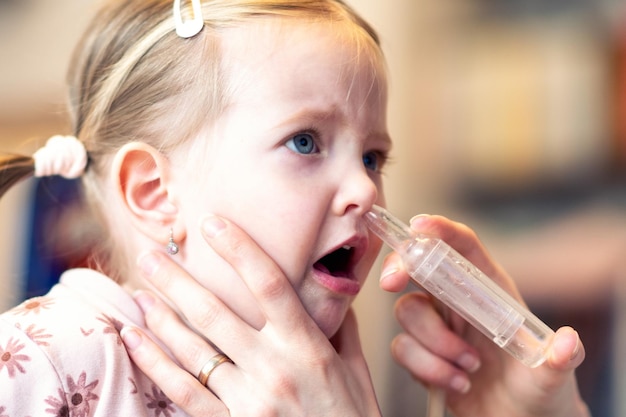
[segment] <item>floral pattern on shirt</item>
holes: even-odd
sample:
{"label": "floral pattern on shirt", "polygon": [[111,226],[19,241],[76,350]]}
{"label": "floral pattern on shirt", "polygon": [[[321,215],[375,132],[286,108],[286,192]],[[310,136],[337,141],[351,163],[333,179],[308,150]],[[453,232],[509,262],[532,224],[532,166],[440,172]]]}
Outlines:
{"label": "floral pattern on shirt", "polygon": [[21,362],[25,362],[30,361],[30,357],[27,355],[18,353],[26,346],[10,337],[5,348],[0,347],[0,374],[6,367],[9,378],[14,378],[17,370],[18,371],[23,374],[26,372],[24,367]]}
{"label": "floral pattern on shirt", "polygon": [[45,310],[49,309],[55,303],[53,299],[48,298],[44,296],[45,297],[36,297],[28,300],[16,307],[12,310],[13,314],[17,315],[21,315],[38,314]]}
{"label": "floral pattern on shirt", "polygon": [[125,324],[111,316],[105,315],[97,319],[106,324],[106,326],[103,331],[104,334],[110,334],[114,335],[116,339],[116,343],[121,346],[122,342],[121,337],[119,333]]}
{"label": "floral pattern on shirt", "polygon": [[82,372],[76,381],[69,374],[67,377],[67,385],[70,391],[66,392],[59,388],[55,396],[51,394],[44,402],[51,407],[44,410],[49,414],[60,417],[63,416],[87,417],[91,415],[90,412],[91,406],[90,401],[96,401],[100,398],[92,392],[98,384],[98,380],[93,381],[86,385],[86,373]]}
{"label": "floral pattern on shirt", "polygon": [[[22,331],[29,337],[36,345],[42,346],[49,346],[48,341],[42,339],[52,338],[52,334],[46,333],[44,328],[36,329],[35,324],[32,324]],[[21,330],[22,330],[22,326],[19,323],[14,326]]]}
{"label": "floral pattern on shirt", "polygon": [[56,417],[64,417],[69,416],[69,407],[66,400],[65,392],[59,388],[57,393],[57,397],[53,396],[52,395],[45,399],[45,403],[52,407],[45,409],[46,413],[50,414]]}
{"label": "floral pattern on shirt", "polygon": [[163,417],[172,417],[172,413],[176,413],[176,409],[172,407],[172,402],[156,385],[152,385],[152,395],[145,393],[143,394],[150,400],[147,404],[148,409],[154,409],[154,417],[160,417],[162,413]]}
{"label": "floral pattern on shirt", "polygon": [[66,393],[72,416],[81,417],[85,417],[90,415],[90,400],[98,401],[98,396],[92,392],[98,384],[98,380],[95,380],[86,385],[86,373],[82,372],[79,376],[78,380],[74,381],[70,375],[67,376],[67,381],[69,392]]}
{"label": "floral pattern on shirt", "polygon": [[128,377],[128,381],[129,381],[132,387],[130,391],[130,394],[136,394],[138,393],[137,384],[134,378],[130,377]]}

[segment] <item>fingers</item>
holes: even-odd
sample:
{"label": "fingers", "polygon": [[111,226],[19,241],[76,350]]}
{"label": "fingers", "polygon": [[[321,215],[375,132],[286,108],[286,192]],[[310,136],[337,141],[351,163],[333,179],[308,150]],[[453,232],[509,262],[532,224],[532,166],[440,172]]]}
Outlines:
{"label": "fingers", "polygon": [[416,379],[428,386],[433,385],[441,388],[453,390],[463,394],[467,393],[471,387],[471,383],[467,374],[435,354],[423,348],[418,341],[404,333],[395,337],[392,343],[391,349],[394,360],[400,365],[406,368],[413,376]]}
{"label": "fingers", "polygon": [[577,332],[570,327],[566,326],[557,330],[554,340],[550,348],[546,362],[537,370],[539,375],[538,381],[538,385],[547,392],[551,392],[565,385],[567,380],[573,379],[575,369],[582,363],[585,357],[585,350]]}
{"label": "fingers", "polygon": [[564,371],[569,371],[577,368],[583,361],[585,357],[585,350],[583,345],[577,332],[570,327],[566,326],[557,330],[548,361],[549,366],[555,370]]}
{"label": "fingers", "polygon": [[[160,340],[166,341],[170,339],[172,335],[176,335],[176,343],[170,344],[169,349],[179,363],[193,375],[198,376],[201,369],[219,352],[205,340],[186,326],[175,312],[159,299],[146,291],[141,291],[135,294],[135,300],[143,310],[147,326]],[[215,379],[223,379],[222,375],[228,379],[228,369],[234,369],[234,364],[222,364],[220,369],[215,371]]]}
{"label": "fingers", "polygon": [[[472,229],[461,223],[452,221],[442,216],[421,215],[413,218],[410,224],[411,229],[417,233],[442,239],[449,245],[517,299],[522,300],[514,283],[504,271],[490,256]],[[387,291],[396,292],[404,290],[410,280],[410,278],[405,270],[400,256],[396,253],[392,253],[384,259],[380,282],[381,288]]]}
{"label": "fingers", "polygon": [[[254,330],[231,310],[212,293],[204,288],[191,276],[174,262],[163,254],[158,252],[148,252],[139,256],[138,263],[145,278],[152,283],[159,292],[169,298],[200,333],[210,340],[219,340],[221,350],[230,352],[232,348],[239,346],[254,346]],[[234,362],[238,362],[237,358],[233,357]]]}
{"label": "fingers", "polygon": [[396,304],[395,313],[398,321],[407,332],[396,337],[392,344],[392,353],[396,361],[407,368],[415,377],[427,383],[465,393],[470,389],[470,380],[467,374],[477,371],[480,366],[479,356],[475,349],[456,334],[450,330],[439,314],[435,310],[428,295],[420,293],[412,293],[401,297]]}
{"label": "fingers", "polygon": [[383,262],[382,270],[379,285],[384,290],[392,292],[399,292],[405,289],[410,280],[409,276],[404,269],[401,258],[397,253],[393,252],[386,256]]}
{"label": "fingers", "polygon": [[[160,293],[167,296],[195,328],[187,332],[180,328],[183,324],[166,304],[140,296],[136,299],[144,309],[148,326],[171,348],[174,356],[194,375],[203,367],[202,362],[210,361],[215,349],[207,343],[203,348],[201,336],[192,334],[194,330],[213,342],[217,348],[232,357],[237,366],[227,363],[219,365],[209,377],[208,384],[216,395],[211,400],[218,399],[227,404],[232,415],[352,415],[355,409],[379,411],[371,382],[358,340],[356,322],[351,312],[337,339],[339,348],[348,360],[342,361],[323,333],[307,313],[287,278],[275,262],[245,233],[234,224],[211,215],[204,220],[202,227],[205,238],[213,250],[231,265],[248,287],[265,319],[263,325],[254,327],[237,316],[237,310],[232,310],[164,254],[152,253],[144,254],[139,261],[143,275]],[[156,361],[168,359],[163,356],[156,359],[139,358],[149,375],[154,375],[157,381],[171,385],[169,390],[175,390],[174,381],[180,381],[180,374],[166,375],[164,371],[172,362],[156,366]],[[176,397],[178,401],[189,404],[187,394],[195,392],[199,397],[207,394],[191,390],[200,385],[191,374],[185,378],[191,386]],[[144,356],[163,354],[148,349]],[[170,337],[177,334],[175,341]]]}
{"label": "fingers", "polygon": [[[274,261],[242,230],[230,221],[209,214],[202,222],[202,230],[205,238],[214,250],[235,269],[253,294],[269,322],[281,323],[287,334],[301,327],[304,310],[298,297],[282,271]],[[284,311],[292,311],[293,315],[285,316]]]}
{"label": "fingers", "polygon": [[[293,288],[276,263],[240,228],[228,221],[210,214],[202,222],[202,231],[205,238],[214,251],[233,267],[255,297],[259,308],[265,317],[265,323],[272,320],[287,336],[302,328],[302,320],[308,316]],[[139,263],[144,276],[161,292],[176,304],[188,319],[209,339],[213,339],[215,328],[221,329],[217,340],[235,340],[235,346],[251,342],[250,340],[237,340],[244,333],[244,327],[249,327],[215,296],[201,287],[192,277],[161,253],[153,252],[140,256]],[[225,329],[230,329],[228,338],[224,333]],[[288,315],[283,313],[290,310]]]}
{"label": "fingers", "polygon": [[429,297],[421,293],[411,293],[403,296],[396,302],[395,314],[398,321],[408,334],[419,338],[426,349],[438,352],[439,356],[447,360],[455,363],[460,367],[470,372],[477,370],[480,364],[477,352],[466,342],[452,331],[436,311]]}
{"label": "fingers", "polygon": [[[243,378],[242,372],[256,372],[266,366],[265,362],[256,360],[249,352],[267,350],[279,358],[290,352],[272,352],[278,348],[294,350],[300,355],[321,356],[320,343],[328,350],[327,355],[335,354],[327,339],[306,312],[293,288],[278,266],[248,235],[232,223],[214,216],[208,216],[202,226],[207,241],[218,255],[231,264],[241,278],[249,287],[266,319],[263,328],[253,328],[212,293],[203,287],[183,269],[165,255],[157,252],[144,253],[138,261],[145,277],[181,311],[198,333],[210,340],[236,363],[239,371],[227,378],[231,389]],[[202,347],[202,340],[190,332],[181,332],[182,323],[162,303],[154,302],[146,312],[146,319],[150,328],[165,342],[171,334],[183,335],[184,344],[178,340],[170,345],[188,346],[181,351],[174,347],[173,353],[184,367],[195,374],[214,353]],[[211,375],[210,387],[221,399],[225,390],[217,375]],[[234,365],[222,364],[216,372],[223,372]],[[277,344],[277,340],[293,340],[291,347],[284,344]],[[267,328],[267,336],[262,332]]]}
{"label": "fingers", "polygon": [[133,362],[153,381],[159,381],[159,386],[165,395],[184,410],[191,416],[206,416],[225,417],[230,415],[225,405],[206,388],[199,383],[196,378],[186,372],[177,365],[141,330],[133,327],[124,327],[120,333]]}
{"label": "fingers", "polygon": [[[419,215],[413,218],[410,225],[412,230],[417,233],[440,238],[464,256],[473,262],[487,274],[492,271],[491,261],[473,231],[463,224],[454,222],[442,216]],[[410,278],[404,268],[402,260],[396,252],[387,255],[384,259],[380,281],[381,288],[387,291],[396,292],[404,290],[410,280]]]}
{"label": "fingers", "polygon": [[532,385],[527,385],[536,389],[533,393],[540,405],[539,409],[547,411],[540,415],[590,416],[588,410],[580,395],[575,376],[575,370],[584,359],[585,355],[584,347],[577,332],[570,327],[565,326],[557,331],[549,352],[546,362],[541,366],[532,370]]}
{"label": "fingers", "polygon": [[443,216],[431,215],[419,215],[411,219],[410,225],[411,229],[419,233],[439,238],[445,242],[480,269],[484,273],[493,279],[501,281],[500,277],[506,277],[507,284],[510,284],[508,278],[501,267],[492,259],[474,231],[465,224],[453,221]]}
{"label": "fingers", "polygon": [[484,257],[485,251],[474,231],[464,224],[453,221],[443,216],[435,215],[419,215],[412,218],[410,222],[411,229],[418,233],[421,233],[425,235],[437,237],[443,240],[464,256],[470,258]]}

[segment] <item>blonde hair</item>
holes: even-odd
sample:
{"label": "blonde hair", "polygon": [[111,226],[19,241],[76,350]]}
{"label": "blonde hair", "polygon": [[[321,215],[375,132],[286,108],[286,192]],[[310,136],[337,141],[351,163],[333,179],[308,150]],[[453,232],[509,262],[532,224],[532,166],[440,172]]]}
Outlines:
{"label": "blonde hair", "polygon": [[[347,22],[354,28],[354,40],[381,55],[379,39],[374,30],[346,4],[338,0],[203,0],[202,6],[205,23],[203,30],[193,38],[183,39],[176,35],[171,0],[109,0],[95,17],[74,53],[68,78],[70,112],[74,135],[84,143],[90,158],[89,167],[83,178],[88,197],[102,216],[106,211],[106,201],[99,201],[104,195],[101,178],[116,151],[126,143],[137,140],[147,143],[166,154],[188,139],[202,127],[220,115],[228,101],[220,65],[219,30],[235,27],[258,17],[300,18],[312,21]],[[0,161],[0,194],[22,178],[32,175],[32,158],[8,156]],[[110,258],[114,253],[112,245],[103,243],[99,263],[110,266],[120,260]]]}

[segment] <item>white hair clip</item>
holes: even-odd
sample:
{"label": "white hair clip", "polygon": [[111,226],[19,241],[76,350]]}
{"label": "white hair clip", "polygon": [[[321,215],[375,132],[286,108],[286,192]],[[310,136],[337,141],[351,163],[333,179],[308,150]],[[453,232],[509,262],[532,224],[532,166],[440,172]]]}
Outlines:
{"label": "white hair clip", "polygon": [[179,37],[186,38],[191,38],[200,32],[204,25],[204,21],[201,8],[201,0],[191,0],[193,13],[193,19],[189,20],[183,20],[181,12],[181,0],[174,0],[173,12],[176,28],[176,32]]}
{"label": "white hair clip", "polygon": [[35,176],[39,177],[59,175],[69,179],[78,178],[84,173],[88,160],[87,153],[83,143],[73,136],[64,136],[56,135],[47,140],[46,145],[35,152],[33,156],[35,164]]}

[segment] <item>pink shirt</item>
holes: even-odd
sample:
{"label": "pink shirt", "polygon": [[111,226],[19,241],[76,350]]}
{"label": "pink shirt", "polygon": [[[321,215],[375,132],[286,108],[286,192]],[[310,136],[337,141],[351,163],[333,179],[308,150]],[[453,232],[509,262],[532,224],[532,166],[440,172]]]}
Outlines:
{"label": "pink shirt", "polygon": [[142,313],[130,295],[114,282],[100,273],[86,269],[76,269],[65,272],[59,283],[45,296],[33,298],[0,315],[0,417],[71,416],[76,417],[99,416],[127,416],[178,417],[187,415],[171,402],[153,382],[133,365],[118,334],[123,324],[131,324],[145,329]]}

